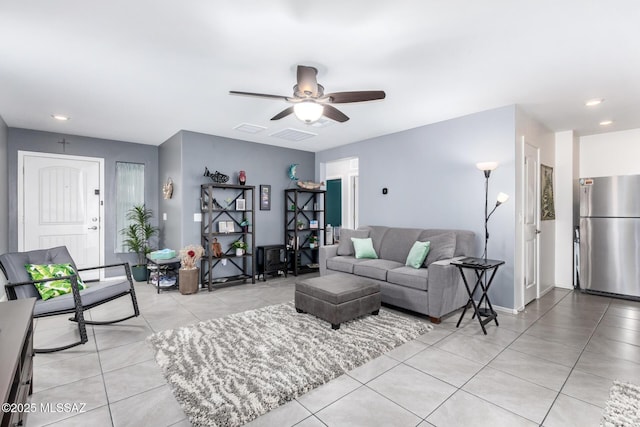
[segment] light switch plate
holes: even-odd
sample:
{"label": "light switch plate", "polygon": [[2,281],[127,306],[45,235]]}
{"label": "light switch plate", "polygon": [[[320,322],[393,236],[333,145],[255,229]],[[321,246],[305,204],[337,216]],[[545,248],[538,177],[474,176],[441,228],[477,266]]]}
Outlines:
{"label": "light switch plate", "polygon": [[194,213],[193,219],[194,217],[194,222],[202,222],[202,214],[200,213]]}
{"label": "light switch plate", "polygon": [[163,213],[163,220],[166,221],[167,219],[167,213]]}

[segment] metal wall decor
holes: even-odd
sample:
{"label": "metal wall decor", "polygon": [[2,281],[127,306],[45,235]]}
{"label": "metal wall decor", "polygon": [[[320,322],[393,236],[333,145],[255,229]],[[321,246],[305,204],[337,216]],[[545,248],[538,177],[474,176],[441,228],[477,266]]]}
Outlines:
{"label": "metal wall decor", "polygon": [[217,171],[215,173],[211,173],[205,165],[205,167],[204,176],[209,178],[215,183],[225,183],[229,180],[229,176],[224,174]]}
{"label": "metal wall decor", "polygon": [[541,220],[555,220],[555,211],[553,189],[553,169],[552,167],[541,164]]}
{"label": "metal wall decor", "polygon": [[162,187],[163,198],[166,199],[170,199],[172,198],[173,190],[173,182],[171,178],[169,177],[166,182]]}

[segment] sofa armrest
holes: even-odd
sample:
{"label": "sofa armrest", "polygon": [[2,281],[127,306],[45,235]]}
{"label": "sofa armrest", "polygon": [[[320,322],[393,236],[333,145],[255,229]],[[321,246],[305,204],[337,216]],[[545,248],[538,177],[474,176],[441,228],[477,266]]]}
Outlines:
{"label": "sofa armrest", "polygon": [[428,310],[429,316],[439,318],[460,308],[466,304],[468,300],[468,295],[461,275],[458,269],[455,265],[451,265],[451,261],[465,257],[457,257],[450,259],[437,261],[432,263],[428,268],[429,272],[428,279]]}
{"label": "sofa armrest", "polygon": [[337,256],[338,245],[326,245],[319,248],[319,265],[320,275],[323,276],[327,274],[327,259],[333,257]]}

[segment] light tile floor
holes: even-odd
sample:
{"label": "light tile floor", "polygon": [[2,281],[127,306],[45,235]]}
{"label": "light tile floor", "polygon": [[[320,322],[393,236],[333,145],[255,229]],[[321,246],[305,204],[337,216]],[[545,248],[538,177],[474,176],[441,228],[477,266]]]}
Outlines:
{"label": "light tile floor", "polygon": [[[324,426],[466,426],[480,424],[495,426],[597,426],[613,379],[640,383],[640,303],[554,289],[517,315],[499,314],[500,327],[489,325],[487,337],[483,335],[477,322],[467,315],[460,328],[455,327],[459,312],[446,319],[432,331],[254,420],[249,426],[307,427]],[[157,295],[153,286],[143,283],[135,284],[142,316],[113,326],[89,326],[89,344],[53,354],[37,354],[34,360],[34,403],[81,402],[86,404],[83,413],[54,412],[29,414],[27,426],[188,426],[189,422],[173,396],[144,339],[153,332],[292,300],[295,278],[289,277],[184,296],[175,290]],[[72,340],[77,332],[66,316],[37,320],[35,338],[36,347]],[[89,311],[88,318],[102,321],[131,311],[130,300],[122,298]]]}

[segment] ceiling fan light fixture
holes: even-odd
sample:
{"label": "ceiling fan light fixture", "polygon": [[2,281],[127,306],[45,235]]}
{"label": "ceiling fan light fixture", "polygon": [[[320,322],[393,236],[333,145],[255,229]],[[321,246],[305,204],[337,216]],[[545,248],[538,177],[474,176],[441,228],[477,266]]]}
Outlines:
{"label": "ceiling fan light fixture", "polygon": [[323,115],[324,109],[323,105],[317,103],[312,101],[303,101],[294,105],[294,113],[298,119],[304,122],[309,124],[314,122],[318,120]]}

